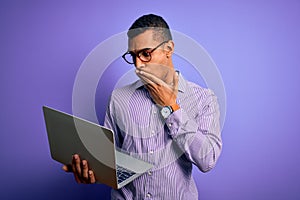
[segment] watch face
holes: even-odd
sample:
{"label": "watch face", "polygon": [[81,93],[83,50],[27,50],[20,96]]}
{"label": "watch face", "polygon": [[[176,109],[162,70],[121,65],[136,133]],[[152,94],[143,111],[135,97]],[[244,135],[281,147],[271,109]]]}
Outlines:
{"label": "watch face", "polygon": [[171,113],[171,112],[170,108],[166,107],[163,107],[161,111],[162,116],[165,118],[167,118]]}

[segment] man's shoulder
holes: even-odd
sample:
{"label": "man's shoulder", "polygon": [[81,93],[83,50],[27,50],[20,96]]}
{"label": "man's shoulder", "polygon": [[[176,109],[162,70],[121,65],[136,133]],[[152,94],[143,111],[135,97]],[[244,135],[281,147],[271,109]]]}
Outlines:
{"label": "man's shoulder", "polygon": [[186,81],[186,83],[188,86],[188,91],[185,95],[192,96],[196,97],[197,100],[201,102],[206,101],[206,100],[211,98],[211,97],[215,98],[215,95],[213,91],[209,88],[203,87],[199,85],[196,83],[190,81]]}
{"label": "man's shoulder", "polygon": [[214,93],[211,89],[203,87],[195,83],[190,81],[186,81],[187,86],[188,84],[189,92],[190,92],[198,96],[199,95],[205,97],[205,96],[214,95]]}

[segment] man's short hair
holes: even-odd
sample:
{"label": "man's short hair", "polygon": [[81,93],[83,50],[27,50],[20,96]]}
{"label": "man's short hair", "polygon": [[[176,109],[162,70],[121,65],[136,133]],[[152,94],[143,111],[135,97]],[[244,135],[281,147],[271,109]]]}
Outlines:
{"label": "man's short hair", "polygon": [[147,30],[153,30],[153,39],[157,41],[165,41],[172,40],[172,36],[168,25],[164,19],[160,16],[152,14],[147,14],[149,15],[144,15],[140,17],[132,24],[127,33],[128,38],[131,39],[136,36],[146,31]]}

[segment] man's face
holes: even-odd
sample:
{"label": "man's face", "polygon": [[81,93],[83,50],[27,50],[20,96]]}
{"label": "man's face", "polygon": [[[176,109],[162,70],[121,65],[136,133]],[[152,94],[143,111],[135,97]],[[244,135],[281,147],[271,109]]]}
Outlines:
{"label": "man's face", "polygon": [[[152,74],[164,81],[166,80],[164,80],[169,72],[169,71],[173,69],[170,59],[171,58],[166,55],[169,53],[166,49],[165,45],[168,45],[165,43],[160,46],[155,50],[151,53],[151,59],[149,62],[145,62],[140,59],[136,57],[135,67],[138,69],[143,68]],[[148,49],[148,52],[155,48],[164,41],[157,41],[153,39],[153,31],[151,30],[146,30],[146,31],[136,36],[128,41],[128,51],[132,52],[135,54],[139,52],[144,49]]]}

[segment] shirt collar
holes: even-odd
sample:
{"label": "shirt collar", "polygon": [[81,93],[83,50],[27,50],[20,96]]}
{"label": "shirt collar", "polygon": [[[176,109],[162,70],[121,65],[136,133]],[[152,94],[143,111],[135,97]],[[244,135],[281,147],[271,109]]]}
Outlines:
{"label": "shirt collar", "polygon": [[[186,81],[183,77],[180,72],[176,70],[176,72],[177,72],[179,76],[178,91],[184,93],[186,89]],[[144,84],[143,83],[140,79],[138,80],[134,83],[134,88],[135,90],[144,88]]]}

